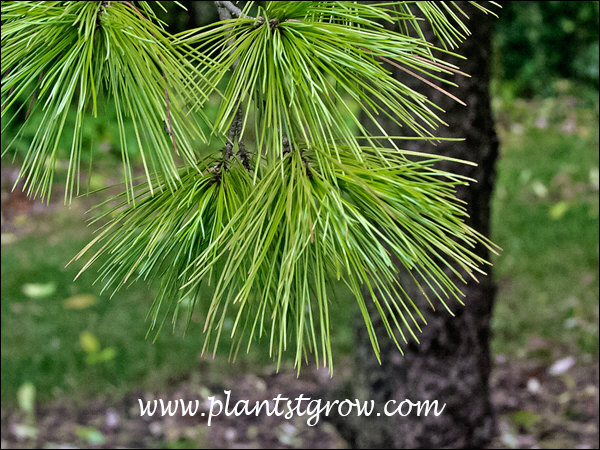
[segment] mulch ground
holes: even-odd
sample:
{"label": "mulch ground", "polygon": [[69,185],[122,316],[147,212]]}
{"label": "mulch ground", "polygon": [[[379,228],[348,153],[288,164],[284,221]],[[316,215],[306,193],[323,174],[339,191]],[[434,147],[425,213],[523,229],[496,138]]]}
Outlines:
{"label": "mulch ground", "polygon": [[[301,395],[319,398],[332,385],[327,373],[307,370],[299,379],[292,373],[266,373],[260,376],[247,374],[216,382],[203,383],[202,374],[196,373],[175,381],[164,393],[132,392],[117,400],[100,397],[78,406],[64,397],[36,407],[35,437],[27,436],[26,417],[21,411],[5,408],[1,412],[2,448],[289,448],[347,448],[332,424],[322,420],[314,427],[306,426],[306,418],[298,417],[291,419],[266,415],[233,417],[217,416],[208,428],[206,416],[140,417],[139,399],[200,399],[200,411],[208,412],[208,397],[215,394],[224,400],[223,390],[232,389],[231,404],[242,398],[252,402],[280,395],[291,398]],[[492,382],[492,395],[498,417],[498,432],[491,448],[598,448],[598,369],[592,363],[569,366],[569,362],[551,368],[531,360],[509,360],[499,357],[496,362]]]}

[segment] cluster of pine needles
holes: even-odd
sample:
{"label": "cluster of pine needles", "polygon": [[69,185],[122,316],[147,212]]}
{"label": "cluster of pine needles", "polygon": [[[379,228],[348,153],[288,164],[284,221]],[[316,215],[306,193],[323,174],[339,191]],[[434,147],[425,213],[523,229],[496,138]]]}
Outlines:
{"label": "cluster of pine needles", "polygon": [[[452,87],[449,77],[460,70],[442,59],[467,36],[463,11],[452,3],[422,2],[363,3],[343,1],[245,3],[242,10],[229,3],[229,19],[173,36],[168,33],[147,2],[2,2],[2,114],[12,109],[14,118],[28,102],[43,109],[43,121],[23,160],[21,173],[31,194],[49,195],[65,116],[75,106],[78,117],[70,155],[67,191],[77,183],[81,150],[80,128],[86,108],[96,109],[98,95],[112,96],[119,117],[126,186],[123,193],[96,207],[97,236],[74,259],[88,258],[82,270],[97,266],[103,288],[113,293],[139,280],[160,283],[150,311],[151,329],[157,334],[169,318],[191,321],[200,316],[205,337],[204,351],[215,351],[224,332],[232,339],[232,357],[258,339],[268,340],[271,355],[280,364],[285,353],[292,352],[297,368],[312,353],[317,363],[332,367],[330,309],[350,300],[335,297],[336,286],[342,282],[354,296],[378,358],[380,348],[370,314],[376,310],[397,348],[417,336],[426,320],[398,280],[399,267],[407,269],[433,308],[437,303],[451,312],[452,302],[462,303],[462,295],[454,280],[478,274],[486,263],[475,251],[478,246],[494,247],[487,239],[465,224],[465,205],[455,198],[456,187],[473,181],[435,168],[444,157],[401,150],[402,136],[389,136],[376,120],[382,115],[410,130],[419,139],[430,140],[441,121],[437,106],[390,74],[389,64],[430,84],[436,79]],[[123,121],[132,120],[147,177],[143,183],[133,184]],[[205,157],[198,149],[210,137],[202,134],[196,120],[208,121],[214,135],[226,138],[222,149]],[[214,120],[201,113],[207,99],[217,97],[221,106]],[[442,44],[441,49],[424,40],[422,21],[427,21]],[[246,136],[255,136],[251,153],[245,146]],[[183,157],[183,166],[176,167],[177,155]]]}

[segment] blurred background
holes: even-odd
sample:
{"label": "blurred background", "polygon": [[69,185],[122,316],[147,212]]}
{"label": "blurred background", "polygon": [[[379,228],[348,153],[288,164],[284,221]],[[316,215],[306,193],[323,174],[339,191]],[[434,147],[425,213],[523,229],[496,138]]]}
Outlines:
{"label": "blurred background", "polygon": [[[599,261],[598,40],[598,2],[505,2],[497,21],[493,44],[492,104],[501,145],[492,210],[492,239],[505,250],[494,261],[498,294],[493,321],[493,399],[500,420],[496,447],[589,448],[598,447],[598,375]],[[208,446],[232,447],[241,443],[271,447],[345,446],[330,424],[311,430],[298,424],[221,418],[210,428],[182,418],[139,419],[138,397],[203,398],[231,387],[241,399],[260,392],[263,398],[294,392],[318,395],[330,381],[327,372],[305,370],[299,379],[288,365],[276,376],[274,366],[259,347],[229,364],[226,345],[216,359],[200,357],[201,325],[195,323],[183,338],[181,329],[164,331],[155,342],[145,339],[148,325],[144,319],[153,296],[153,287],[140,284],[111,298],[101,294],[91,271],[72,282],[81,265],[64,266],[88,242],[94,229],[86,226],[86,210],[109,194],[77,198],[69,208],[63,205],[59,184],[49,205],[27,199],[19,190],[11,191],[19,166],[9,158],[2,158],[1,381],[2,448],[38,445],[54,448],[131,446],[135,447],[200,448]],[[114,116],[106,115],[100,120],[85,120],[84,144],[94,149],[94,174],[85,180],[85,189],[94,190],[120,181],[121,162]],[[353,341],[351,308],[334,309],[336,369],[334,381],[348,378]],[[171,8],[164,18],[176,29],[188,29],[217,19],[211,2],[199,2],[186,13]],[[16,133],[18,124],[2,125],[2,151]],[[35,130],[35,119],[15,145],[25,149]],[[66,134],[63,151],[68,152],[71,140]]]}

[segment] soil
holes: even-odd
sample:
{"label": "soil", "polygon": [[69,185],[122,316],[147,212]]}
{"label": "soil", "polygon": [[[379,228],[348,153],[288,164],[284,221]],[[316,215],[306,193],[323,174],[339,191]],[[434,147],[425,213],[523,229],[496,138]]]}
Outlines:
{"label": "soil", "polygon": [[[206,416],[184,417],[180,414],[162,417],[140,417],[139,399],[200,400],[200,411],[208,412],[211,394],[225,401],[224,390],[231,390],[231,406],[241,399],[253,401],[281,397],[294,398],[302,394],[306,397],[323,398],[325,392],[335,386],[336,380],[331,380],[327,372],[305,370],[299,378],[292,372],[275,373],[267,371],[260,375],[239,375],[216,382],[203,383],[201,372],[174,381],[164,392],[131,392],[118,399],[99,397],[79,406],[65,398],[60,398],[38,407],[35,414],[35,437],[28,437],[23,427],[27,420],[23,412],[7,407],[1,411],[2,448],[266,448],[347,448],[331,423],[321,420],[312,428],[306,424],[306,417],[286,418],[267,415],[230,417],[223,415],[213,418],[209,428]],[[496,362],[492,382],[492,396],[498,416],[498,433],[490,448],[598,448],[598,369],[594,364],[575,365],[562,372],[569,364],[568,356],[561,364],[548,367],[531,360],[507,360],[500,356]]]}

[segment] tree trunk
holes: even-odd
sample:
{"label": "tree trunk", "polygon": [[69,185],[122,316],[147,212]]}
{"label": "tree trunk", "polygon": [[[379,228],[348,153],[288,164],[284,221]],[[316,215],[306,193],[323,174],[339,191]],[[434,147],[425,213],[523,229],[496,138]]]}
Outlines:
{"label": "tree trunk", "polygon": [[[488,267],[488,276],[462,286],[465,294],[465,307],[457,304],[452,307],[455,317],[451,317],[443,307],[432,312],[406,272],[398,273],[408,294],[420,304],[428,323],[419,337],[421,344],[407,344],[403,358],[386,333],[377,313],[373,315],[381,346],[381,366],[375,359],[363,321],[358,324],[354,374],[348,394],[353,398],[372,399],[380,409],[389,400],[436,400],[447,405],[440,416],[419,417],[415,415],[388,417],[345,417],[340,427],[341,433],[353,448],[457,448],[485,446],[494,434],[494,423],[488,385],[490,370],[490,321],[495,290]],[[418,141],[410,148],[477,162],[478,167],[449,163],[443,168],[478,180],[456,194],[468,204],[471,226],[489,237],[490,198],[495,176],[494,167],[498,145],[491,114],[489,97],[490,43],[493,19],[463,4],[461,6],[472,18],[468,24],[473,34],[457,50],[468,60],[455,60],[456,65],[471,76],[454,80],[461,86],[447,88],[469,106],[462,105],[395,68],[395,76],[429,97],[446,111],[442,117],[450,126],[439,130],[437,136],[464,137],[464,142],[442,142],[436,146]],[[381,121],[391,135],[407,133],[388,121]],[[477,252],[489,260],[487,251],[480,247]]]}

